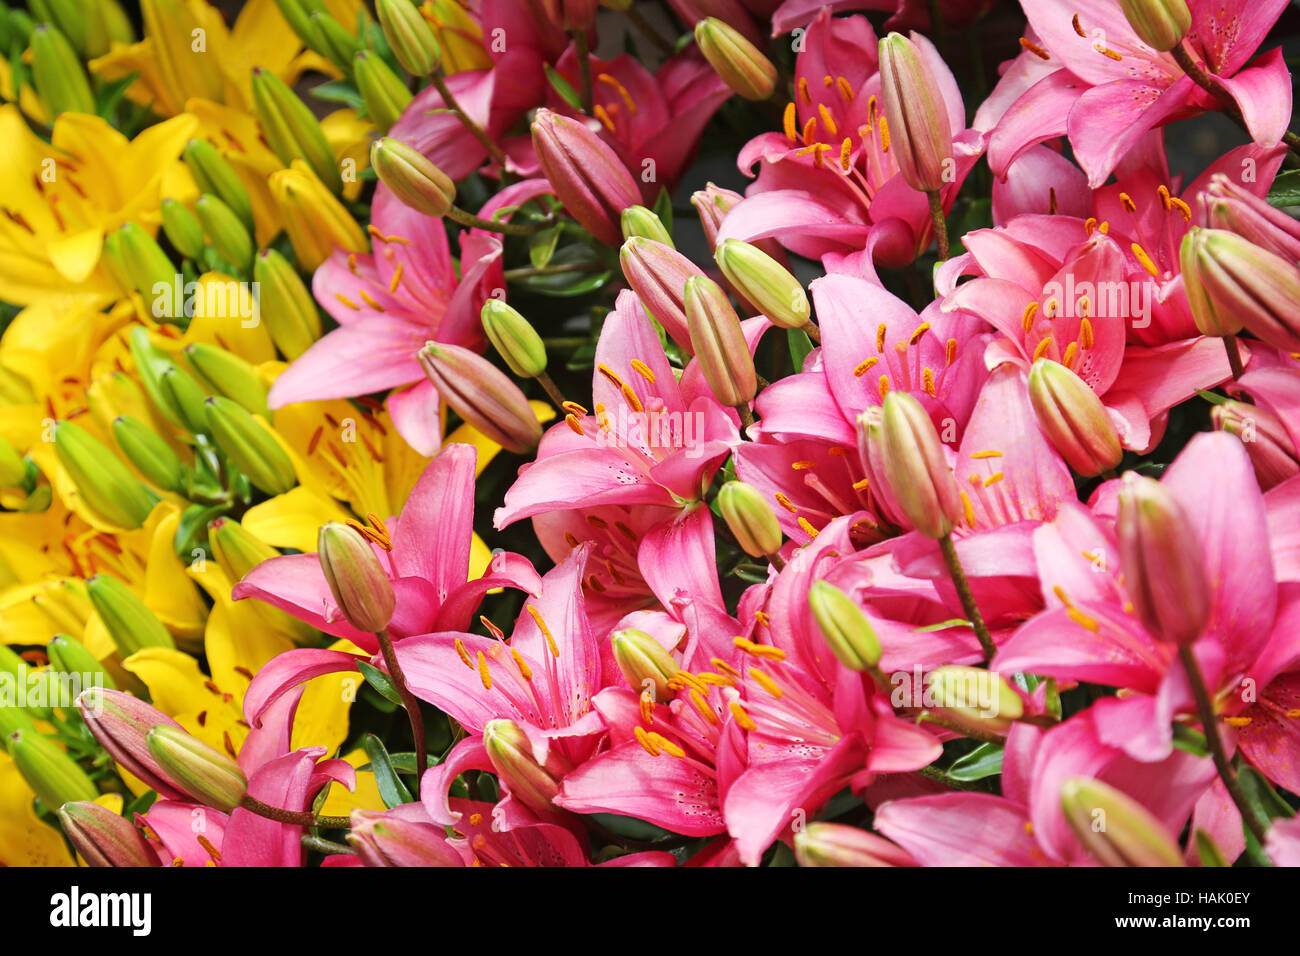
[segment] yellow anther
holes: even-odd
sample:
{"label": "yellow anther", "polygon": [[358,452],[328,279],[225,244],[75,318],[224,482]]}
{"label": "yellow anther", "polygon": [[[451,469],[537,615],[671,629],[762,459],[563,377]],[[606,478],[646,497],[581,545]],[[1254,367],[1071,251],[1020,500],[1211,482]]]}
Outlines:
{"label": "yellow anther", "polygon": [[683,749],[676,744],[659,734],[651,731],[647,736],[653,745],[672,756],[680,759],[685,757],[685,753]]}
{"label": "yellow anther", "polygon": [[806,77],[800,77],[798,81],[798,87],[799,93],[805,103],[812,104],[812,100],[808,83]]}
{"label": "yellow anther", "polygon": [[553,656],[557,658],[560,656],[558,647],[552,634],[545,622],[540,611],[532,604],[525,605],[525,607],[543,635],[547,643],[549,649]]}
{"label": "yellow anther", "polygon": [[1170,197],[1170,204],[1174,207],[1178,209],[1185,222],[1189,222],[1191,218],[1192,214],[1190,206],[1180,198],[1176,197]]}
{"label": "yellow anther", "polygon": [[864,360],[854,368],[854,376],[860,377],[873,368],[880,360],[876,357],[871,357]]}
{"label": "yellow anther", "polygon": [[632,369],[651,384],[654,384],[656,380],[654,373],[647,364],[638,359],[632,359],[629,364]]}
{"label": "yellow anther", "polygon": [[1073,370],[1075,361],[1077,357],[1078,347],[1078,342],[1072,342],[1067,345],[1062,358],[1062,364],[1067,368]]}
{"label": "yellow anther", "polygon": [[793,514],[797,514],[798,508],[792,504],[789,498],[784,493],[777,491],[774,495],[775,499],[784,509]]}
{"label": "yellow anther", "polygon": [[717,670],[732,677],[740,677],[740,672],[728,663],[720,658],[715,657],[710,660],[711,665]]}
{"label": "yellow anther", "polygon": [[1077,35],[1083,38],[1087,38],[1087,34],[1083,29],[1080,23],[1079,14],[1075,13],[1072,18],[1072,26]]}
{"label": "yellow anther", "polygon": [[486,690],[491,690],[492,682],[487,661],[482,651],[477,652],[477,663],[480,679],[483,686]]}
{"label": "yellow anther", "polygon": [[1223,722],[1231,726],[1240,728],[1250,725],[1253,719],[1249,717],[1236,716],[1234,717],[1226,717],[1222,718]]}
{"label": "yellow anther", "polygon": [[732,678],[722,674],[717,674],[710,672],[704,672],[699,675],[699,679],[707,685],[716,686],[722,686],[734,688],[736,686]]}
{"label": "yellow anther", "polygon": [[918,343],[921,338],[931,327],[929,322],[923,322],[915,329],[909,340],[909,345],[914,346]]}
{"label": "yellow anther", "polygon": [[890,391],[890,382],[887,374],[882,374],[878,381],[878,395],[882,402]]}
{"label": "yellow anther", "polygon": [[639,725],[634,728],[634,736],[646,752],[653,756],[657,757],[661,755],[659,750],[654,746],[651,736]]}
{"label": "yellow anther", "polygon": [[455,649],[458,655],[467,668],[473,669],[474,665],[461,639],[456,637],[455,642]]}
{"label": "yellow anther", "polygon": [[883,352],[886,337],[887,327],[885,323],[880,323],[877,328],[876,343],[878,352]]}
{"label": "yellow anther", "polygon": [[881,147],[881,152],[888,152],[890,147],[890,137],[888,123],[885,117],[881,116],[879,120]]}
{"label": "yellow anther", "polygon": [[1036,347],[1033,354],[1033,360],[1036,361],[1041,358],[1043,358],[1052,347],[1053,339],[1050,335],[1040,341]]}
{"label": "yellow anther", "polygon": [[951,366],[955,360],[958,348],[958,342],[956,338],[949,338],[946,344],[945,355],[945,367]]}
{"label": "yellow anther", "polygon": [[1118,53],[1108,48],[1104,47],[1099,44],[1094,44],[1094,49],[1103,55],[1115,61],[1122,61],[1122,56]]}
{"label": "yellow anther", "polygon": [[1040,58],[1046,60],[1050,59],[1050,54],[1037,44],[1025,37],[1020,37],[1019,42],[1022,48],[1030,52]]}
{"label": "yellow anther", "polygon": [[376,311],[384,312],[382,305],[376,301],[373,297],[369,295],[365,289],[358,289],[358,295],[368,306]]}
{"label": "yellow anther", "polygon": [[756,729],[756,725],[738,701],[733,701],[729,703],[729,708],[734,718],[742,729],[746,731],[752,731]]}
{"label": "yellow anther", "polygon": [[1133,214],[1136,210],[1136,206],[1131,197],[1125,192],[1121,191],[1118,197],[1126,211]]}
{"label": "yellow anther", "polygon": [[798,142],[797,109],[795,103],[792,101],[786,105],[783,117],[783,125],[785,134],[788,140],[793,144]]}
{"label": "yellow anther", "polygon": [[689,694],[689,699],[696,710],[709,724],[716,725],[720,722],[714,710],[708,704],[704,697],[692,689]]}
{"label": "yellow anther", "polygon": [[802,139],[804,143],[811,145],[816,141],[817,120],[816,117],[810,117],[805,123],[802,130]]}
{"label": "yellow anther", "polygon": [[348,308],[355,311],[360,311],[361,306],[349,299],[341,293],[335,293],[335,299]]}
{"label": "yellow anther", "polygon": [[565,418],[566,425],[579,436],[585,436],[585,431],[578,417],[573,414],[568,414]]}
{"label": "yellow anther", "polygon": [[640,714],[645,723],[650,724],[654,719],[655,702],[653,694],[651,690],[647,690],[642,692],[639,699]]}
{"label": "yellow anther", "polygon": [[933,397],[936,395],[936,389],[934,373],[928,366],[922,369],[922,387],[925,392]]}
{"label": "yellow anther", "polygon": [[1153,261],[1144,249],[1137,242],[1131,244],[1132,252],[1144,269],[1153,277],[1159,276],[1159,270]]}
{"label": "yellow anther", "polygon": [[983,459],[1000,458],[1004,456],[1004,453],[998,450],[983,450],[971,454],[971,459]]}
{"label": "yellow anther", "polygon": [[852,141],[848,138],[844,138],[841,144],[840,157],[840,164],[842,171],[846,173],[850,171],[852,163]]}
{"label": "yellow anther", "polygon": [[834,137],[838,136],[838,128],[830,111],[824,104],[818,104],[818,111],[820,118],[830,137]]}
{"label": "yellow anther", "polygon": [[1081,321],[1080,328],[1080,336],[1079,340],[1080,344],[1083,349],[1092,349],[1094,342],[1094,334],[1092,324],[1089,318],[1085,318]]}
{"label": "yellow anther", "polygon": [[400,283],[404,270],[404,263],[398,263],[389,284],[389,294],[395,293]]}
{"label": "yellow anther", "polygon": [[1001,470],[986,477],[982,482],[982,486],[986,488],[1003,480],[1004,474]]}
{"label": "yellow anther", "polygon": [[1039,307],[1037,301],[1032,301],[1026,305],[1022,315],[1022,325],[1023,331],[1027,334],[1031,332],[1033,328],[1033,322]]}
{"label": "yellow anther", "polygon": [[515,648],[511,647],[510,650],[511,656],[519,670],[521,675],[525,681],[531,681],[532,677],[531,669],[524,658]]}
{"label": "yellow anther", "polygon": [[1076,623],[1090,632],[1096,633],[1100,630],[1100,625],[1098,621],[1073,607],[1068,607],[1066,611],[1068,617]]}
{"label": "yellow anther", "polygon": [[814,539],[818,536],[819,532],[806,518],[799,516],[796,520],[800,527],[809,537]]}
{"label": "yellow anther", "polygon": [[836,85],[839,92],[846,103],[850,102],[854,99],[855,95],[854,91],[848,80],[841,76],[836,79]]}
{"label": "yellow anther", "polygon": [[596,117],[607,130],[612,133],[616,131],[615,124],[604,107],[600,104],[595,104],[593,111]]}
{"label": "yellow anther", "polygon": [[960,493],[962,501],[963,513],[967,526],[974,527],[975,523],[975,515],[972,502],[966,491]]}
{"label": "yellow anther", "polygon": [[751,666],[748,671],[751,677],[770,695],[776,699],[779,699],[784,696],[784,692],[770,677],[757,667]]}
{"label": "yellow anther", "polygon": [[863,492],[869,489],[870,483],[868,478],[863,478],[853,483],[852,488],[858,492]]}
{"label": "yellow anther", "polygon": [[621,392],[626,402],[633,411],[639,413],[643,411],[643,406],[640,400],[631,386],[625,383],[621,388]]}

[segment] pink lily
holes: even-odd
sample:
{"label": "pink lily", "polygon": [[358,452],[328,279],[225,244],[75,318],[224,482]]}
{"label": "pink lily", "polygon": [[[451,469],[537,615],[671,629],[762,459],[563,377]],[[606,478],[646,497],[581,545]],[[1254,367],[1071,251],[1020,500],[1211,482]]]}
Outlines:
{"label": "pink lily", "polygon": [[[804,26],[826,6],[834,13],[863,10],[890,12],[890,16],[883,25],[887,31],[932,30],[929,4],[923,0],[784,0],[772,14],[772,36],[778,36],[795,28]],[[940,0],[938,7],[945,29],[961,28],[975,21],[993,5],[993,0]]]}

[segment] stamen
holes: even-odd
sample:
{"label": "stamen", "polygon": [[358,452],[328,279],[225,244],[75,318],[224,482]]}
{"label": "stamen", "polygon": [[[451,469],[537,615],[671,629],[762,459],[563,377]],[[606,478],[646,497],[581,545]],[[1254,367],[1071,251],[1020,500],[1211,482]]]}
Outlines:
{"label": "stamen", "polygon": [[477,651],[477,667],[481,682],[485,689],[490,691],[492,686],[491,678],[487,661],[482,651]]}
{"label": "stamen", "polygon": [[1170,196],[1170,204],[1179,210],[1185,222],[1189,222],[1192,216],[1192,212],[1189,205],[1180,198]]}
{"label": "stamen", "polygon": [[836,81],[837,90],[847,103],[851,102],[856,97],[852,87],[846,78],[839,76]]}
{"label": "stamen", "polygon": [[1099,622],[1095,619],[1087,615],[1073,607],[1068,607],[1066,612],[1068,617],[1076,623],[1093,633],[1097,633],[1100,627]]}
{"label": "stamen", "polygon": [[840,159],[840,164],[842,171],[846,173],[850,171],[851,166],[852,148],[852,141],[848,138],[844,138],[841,144]]}
{"label": "stamen", "polygon": [[524,658],[515,648],[511,647],[510,652],[513,659],[520,671],[521,675],[525,681],[532,681],[532,675],[531,669]]}
{"label": "stamen", "polygon": [[798,87],[799,93],[805,102],[811,105],[812,103],[809,86],[806,77],[800,77],[798,81]]}
{"label": "stamen", "polygon": [[817,121],[815,117],[810,117],[805,123],[802,132],[801,138],[807,144],[813,144],[816,139],[816,133]]}
{"label": "stamen", "polygon": [[1158,268],[1147,253],[1137,242],[1131,244],[1132,252],[1144,269],[1153,277],[1157,277],[1160,274]]}
{"label": "stamen", "polygon": [[640,713],[643,721],[647,724],[652,723],[654,716],[655,703],[653,695],[650,690],[646,690],[640,695],[639,702]]}
{"label": "stamen", "polygon": [[797,113],[796,104],[792,101],[786,105],[783,117],[784,132],[788,140],[793,144],[798,142]]}
{"label": "stamen", "polygon": [[973,506],[970,498],[964,490],[959,493],[962,500],[963,512],[966,522],[969,527],[974,527],[975,523],[975,516]]}
{"label": "stamen", "polygon": [[930,329],[930,323],[924,322],[918,326],[909,339],[909,345],[915,346],[923,335]]}
{"label": "stamen", "polygon": [[363,289],[358,289],[358,296],[372,309],[379,312],[385,312],[383,306],[379,303]]}
{"label": "stamen", "polygon": [[928,366],[923,368],[922,373],[922,387],[925,392],[933,397],[936,395],[936,390],[934,373]]}
{"label": "stamen", "polygon": [[568,414],[565,418],[566,423],[570,429],[580,436],[585,436],[585,431],[578,418],[572,414]]}
{"label": "stamen", "polygon": [[588,412],[586,408],[575,402],[569,401],[565,401],[562,406],[565,411],[579,417],[585,416]]}
{"label": "stamen", "polygon": [[878,352],[883,352],[887,328],[886,323],[879,323],[877,331],[876,343]]}
{"label": "stamen", "polygon": [[876,357],[870,357],[857,365],[854,370],[855,377],[860,377],[873,368],[880,360]]}
{"label": "stamen", "polygon": [[881,153],[888,153],[890,146],[890,137],[888,123],[885,117],[881,116],[879,120],[881,147]]}
{"label": "stamen", "polygon": [[790,500],[784,493],[777,491],[774,496],[778,503],[786,510],[793,514],[798,514],[798,508],[792,504]]}
{"label": "stamen", "polygon": [[557,658],[560,656],[558,647],[552,634],[545,622],[540,611],[532,604],[525,605],[525,607],[543,635],[547,643],[549,649],[553,656]]}
{"label": "stamen", "polygon": [[1023,331],[1027,334],[1031,332],[1033,328],[1033,322],[1039,307],[1037,301],[1032,301],[1026,305],[1023,312],[1022,319],[1022,325]]}
{"label": "stamen", "polygon": [[390,281],[389,292],[391,294],[395,293],[400,283],[404,270],[404,263],[398,263],[396,268]]}
{"label": "stamen", "polygon": [[707,703],[704,697],[692,689],[689,694],[689,699],[696,710],[706,721],[712,725],[717,725],[719,720],[716,714],[713,710]]}
{"label": "stamen", "polygon": [[651,384],[654,384],[656,379],[654,374],[647,364],[638,359],[632,359],[629,364],[631,368],[645,379]]}
{"label": "stamen", "polygon": [[1120,199],[1121,203],[1127,212],[1132,213],[1136,212],[1136,205],[1127,193],[1121,191],[1118,198]]}
{"label": "stamen", "polygon": [[720,658],[715,657],[710,660],[711,665],[717,670],[734,677],[739,677],[741,673],[725,661]]}
{"label": "stamen", "polygon": [[878,395],[882,402],[883,402],[890,390],[890,384],[888,375],[882,374],[878,381]]}
{"label": "stamen", "polygon": [[984,459],[999,458],[1003,457],[1003,452],[996,450],[983,450],[970,455],[971,459]]}
{"label": "stamen", "polygon": [[836,137],[838,134],[838,128],[829,110],[824,104],[818,104],[818,109],[819,115],[824,126],[825,126],[830,137]]}
{"label": "stamen", "polygon": [[1072,16],[1072,26],[1077,35],[1086,39],[1087,35],[1081,26],[1078,12]]}
{"label": "stamen", "polygon": [[945,354],[945,367],[951,366],[955,360],[958,348],[958,342],[956,338],[949,338],[946,345]]}
{"label": "stamen", "polygon": [[634,735],[639,744],[652,756],[657,757],[661,755],[659,750],[655,747],[651,740],[650,735],[639,725],[633,728]]}
{"label": "stamen", "polygon": [[1044,356],[1051,348],[1053,341],[1053,337],[1049,336],[1040,341],[1033,354],[1033,360],[1036,361]]}
{"label": "stamen", "polygon": [[990,475],[983,480],[982,486],[986,488],[1003,480],[1004,474],[1001,470]]}
{"label": "stamen", "polygon": [[751,666],[748,670],[751,677],[770,695],[776,699],[781,699],[784,695],[783,690],[765,673],[755,666]]}
{"label": "stamen", "polygon": [[729,709],[742,730],[749,731],[755,730],[757,726],[738,701],[731,701],[729,704]]}
{"label": "stamen", "polygon": [[1094,44],[1094,49],[1103,55],[1115,61],[1122,61],[1122,56],[1118,53],[1108,48],[1103,47],[1097,44]]}
{"label": "stamen", "polygon": [[1067,346],[1063,355],[1062,364],[1067,368],[1073,370],[1074,362],[1077,356],[1078,346],[1077,342],[1070,342]]}
{"label": "stamen", "polygon": [[643,405],[630,385],[623,384],[621,391],[625,400],[634,412],[639,413],[643,411]]}
{"label": "stamen", "polygon": [[1025,37],[1022,37],[1018,39],[1021,47],[1038,57],[1045,60],[1050,60],[1051,57],[1049,53],[1032,41]]}

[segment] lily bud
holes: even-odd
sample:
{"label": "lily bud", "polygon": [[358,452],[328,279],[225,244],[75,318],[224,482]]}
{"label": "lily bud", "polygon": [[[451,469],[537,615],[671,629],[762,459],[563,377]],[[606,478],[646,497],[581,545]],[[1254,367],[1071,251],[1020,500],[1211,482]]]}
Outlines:
{"label": "lily bud", "polygon": [[306,47],[315,50],[319,40],[317,29],[310,19],[314,14],[326,12],[322,0],[275,0],[275,4],[290,27]]}
{"label": "lily bud", "polygon": [[64,831],[76,850],[90,867],[159,867],[162,863],[142,834],[131,822],[109,809],[90,801],[73,801],[64,804],[57,812]]}
{"label": "lily bud", "polygon": [[15,705],[0,704],[0,753],[7,752],[8,742],[12,735],[20,732],[35,735],[39,733],[32,718],[26,710]]}
{"label": "lily bud", "polygon": [[19,730],[8,738],[8,750],[20,774],[47,808],[56,810],[68,801],[91,801],[99,794],[92,780],[78,765],[51,737]]}
{"label": "lily bud", "polygon": [[116,248],[118,265],[130,288],[136,291],[150,305],[153,316],[158,319],[178,319],[182,314],[179,302],[175,302],[173,289],[179,272],[154,238],[135,222],[128,222],[116,231]]}
{"label": "lily bud", "polygon": [[99,683],[99,685],[111,690],[117,689],[115,682],[107,670],[93,654],[79,641],[65,634],[57,634],[47,645],[47,652],[51,667],[57,674],[81,675],[82,680]]}
{"label": "lily bud", "polygon": [[76,706],[82,718],[98,742],[124,770],[158,793],[163,799],[181,799],[186,795],[164,772],[149,751],[146,740],[147,733],[156,726],[167,725],[180,729],[179,724],[157,709],[124,692],[92,687],[83,691],[77,699]]}
{"label": "lily bud", "polygon": [[1185,863],[1179,846],[1160,821],[1144,807],[1126,794],[1098,780],[1073,776],[1061,784],[1061,807],[1068,824],[1089,854],[1104,866],[1126,866],[1183,867]]}
{"label": "lily bud", "polygon": [[425,0],[420,9],[432,27],[441,53],[443,70],[448,75],[470,70],[492,68],[493,60],[483,41],[483,29],[474,15],[458,0]]}
{"label": "lily bud", "polygon": [[224,81],[221,71],[211,67],[206,57],[193,55],[194,32],[205,27],[195,16],[190,4],[182,0],[140,0],[145,35],[149,38],[162,89],[166,90],[179,110],[192,97],[220,103],[224,101]]}
{"label": "lily bud", "polygon": [[673,694],[668,682],[677,674],[680,668],[669,652],[650,634],[636,629],[621,629],[611,633],[611,646],[615,660],[623,677],[631,687],[639,691],[645,689],[647,681],[654,685],[655,701],[669,701]]}
{"label": "lily bud", "polygon": [[196,202],[195,211],[213,249],[222,260],[244,273],[251,264],[255,247],[252,236],[232,208],[214,195],[204,194]]}
{"label": "lily bud", "polygon": [[1124,475],[1119,493],[1116,531],[1126,590],[1143,625],[1155,638],[1181,645],[1189,645],[1200,637],[1210,616],[1210,589],[1199,541],[1186,512],[1169,491],[1156,480],[1129,471]]}
{"label": "lily bud", "polygon": [[406,206],[431,217],[442,218],[454,204],[456,197],[456,184],[419,151],[400,141],[387,136],[375,141],[371,148],[370,163],[380,180]]}
{"label": "lily bud", "polygon": [[542,374],[547,366],[547,357],[543,340],[525,317],[504,301],[489,297],[484,303],[481,313],[482,327],[489,340],[514,374],[523,378],[535,378]]}
{"label": "lily bud", "polygon": [[1248,241],[1292,262],[1300,262],[1300,222],[1239,185],[1221,172],[1211,176],[1210,184],[1201,196],[1209,227],[1235,233]]}
{"label": "lily bud", "polygon": [[37,93],[51,115],[56,116],[65,112],[91,114],[95,112],[94,98],[86,72],[75,50],[61,31],[47,24],[40,24],[31,31],[30,41],[32,76]]}
{"label": "lily bud", "polygon": [[641,202],[640,191],[636,182],[618,155],[581,121],[562,116],[547,109],[539,109],[532,125],[532,139],[542,170],[566,210],[600,242],[613,246],[621,241],[620,219],[622,211]]}
{"label": "lily bud", "polygon": [[542,436],[542,428],[522,391],[503,373],[484,358],[460,346],[430,342],[417,354],[421,365],[442,399],[463,419],[508,451],[523,455],[534,449]]}
{"label": "lily bud", "polygon": [[810,308],[807,296],[802,286],[791,272],[756,246],[742,240],[728,239],[715,250],[715,260],[723,274],[737,292],[751,303],[774,324],[786,328],[800,328],[809,322]]}
{"label": "lily bud", "polygon": [[532,747],[522,729],[512,719],[492,719],[483,727],[483,742],[490,762],[500,778],[514,797],[536,812],[545,815],[554,813],[556,809],[554,802],[559,790],[559,783],[555,775],[539,764],[533,755]]}
{"label": "lily bud", "polygon": [[174,365],[168,360],[158,379],[158,387],[168,407],[174,411],[180,424],[193,434],[206,432],[204,402],[208,396],[194,378]]}
{"label": "lily bud", "polygon": [[620,252],[620,262],[624,276],[643,306],[679,345],[690,351],[690,335],[685,310],[685,285],[690,278],[705,275],[691,260],[667,245],[647,238],[636,236],[625,241]]}
{"label": "lily bud", "polygon": [[883,402],[880,425],[880,446],[882,470],[892,496],[903,516],[919,531],[931,538],[939,539],[949,534],[963,515],[960,493],[933,423],[917,399],[905,392],[891,391]]}
{"label": "lily bud", "polygon": [[743,550],[752,557],[762,557],[779,552],[783,538],[779,523],[771,506],[757,489],[747,483],[732,480],[725,483],[718,493],[717,502],[720,511],[730,530]]}
{"label": "lily bud", "polygon": [[347,74],[353,70],[353,59],[360,46],[360,41],[327,12],[312,12],[308,19],[314,38],[314,44],[311,48],[325,57],[342,73]]}
{"label": "lily bud", "polygon": [[671,248],[675,248],[670,234],[656,214],[644,206],[636,205],[623,210],[620,221],[622,233],[625,240],[635,237],[640,237],[661,243]]}
{"label": "lily bud", "polygon": [[321,319],[314,299],[295,268],[275,249],[263,249],[256,255],[254,263],[254,280],[258,289],[258,311],[277,349],[290,360],[297,358],[319,339],[322,333]]}
{"label": "lily bud", "polygon": [[410,0],[376,0],[376,10],[384,35],[400,65],[409,73],[417,77],[427,76],[440,66],[441,53],[437,41],[429,24]]}
{"label": "lily bud", "polygon": [[128,529],[141,527],[157,500],[147,487],[135,478],[123,463],[102,444],[72,422],[60,421],[54,427],[56,455],[88,507],[111,524]]}
{"label": "lily bud", "polygon": [[268,177],[268,185],[282,217],[299,265],[306,271],[313,271],[338,248],[352,252],[365,252],[367,248],[366,234],[353,216],[323,184],[305,161],[295,159],[288,169],[277,170]]}
{"label": "lily bud", "polygon": [[1231,400],[1213,407],[1211,417],[1214,428],[1238,436],[1249,456],[1261,489],[1266,491],[1300,472],[1300,455],[1281,420],[1263,408],[1237,401]]}
{"label": "lily bud", "polygon": [[202,254],[206,245],[203,228],[194,214],[186,206],[174,199],[164,198],[160,204],[163,230],[171,244],[185,257],[191,259],[198,259]]}
{"label": "lily bud", "polygon": [[252,364],[224,348],[206,343],[196,342],[185,347],[183,355],[202,381],[211,390],[235,401],[248,411],[269,419],[270,415],[266,400],[268,387]]}
{"label": "lily bud", "polygon": [[[369,116],[380,133],[386,133],[401,117],[413,96],[400,76],[391,69],[381,57],[368,50],[361,50],[353,57],[353,69],[355,82]],[[406,0],[391,1],[409,6]]]}
{"label": "lily bud", "polygon": [[687,279],[684,299],[688,328],[693,351],[708,384],[719,402],[733,407],[751,402],[757,391],[757,378],[752,357],[737,315],[720,286],[706,277],[698,276]]}
{"label": "lily bud", "polygon": [[1001,675],[984,669],[947,664],[932,671],[927,676],[926,696],[934,701],[934,709],[949,721],[963,727],[995,734],[1005,734],[1024,713],[1023,700]]}
{"label": "lily bud", "polygon": [[[241,581],[255,566],[280,555],[277,550],[252,534],[234,519],[223,517],[211,522],[208,527],[208,539],[214,558],[230,580],[234,582]],[[314,628],[271,605],[254,598],[250,602],[261,618],[277,631],[291,637],[296,644],[305,644],[315,638],[317,633]]]}
{"label": "lily bud", "polygon": [[[130,352],[144,390],[153,406],[158,409],[167,420],[173,424],[182,425],[181,409],[174,404],[170,390],[164,388],[163,377],[164,373],[176,367],[169,356],[153,345],[145,328],[138,326],[131,330],[128,340]],[[130,386],[120,382],[117,389],[119,393]]]}
{"label": "lily bud", "polygon": [[150,754],[166,774],[175,781],[185,794],[197,801],[224,812],[228,812],[239,806],[247,791],[247,780],[243,772],[232,759],[182,729],[164,724],[153,727],[146,735],[146,744]]}
{"label": "lily bud", "polygon": [[1093,477],[1117,466],[1124,455],[1118,435],[1098,395],[1071,370],[1062,364],[1043,358],[1033,364],[1028,379],[1029,397],[1040,427],[1055,449],[1075,472],[1084,477]]}
{"label": "lily bud", "polygon": [[361,631],[375,633],[387,629],[395,607],[395,597],[391,582],[380,565],[369,543],[355,530],[338,522],[330,522],[322,526],[318,534],[318,555],[322,570],[335,600],[347,621]]}
{"label": "lily bud", "polygon": [[825,580],[817,580],[809,589],[809,605],[822,636],[838,660],[848,669],[860,672],[877,666],[883,650],[873,627],[859,606],[839,588]]}
{"label": "lily bud", "polygon": [[212,438],[237,469],[245,475],[254,486],[272,496],[287,493],[296,483],[296,475],[292,461],[268,428],[236,402],[226,397],[209,397],[205,403],[207,427]]}
{"label": "lily bud", "polygon": [[935,193],[950,181],[954,159],[952,135],[947,109],[941,91],[920,51],[912,40],[897,33],[892,33],[879,41],[881,96],[893,152],[904,180],[915,190]]}
{"label": "lily bud", "polygon": [[854,826],[822,822],[811,822],[794,833],[794,849],[797,862],[803,867],[883,867],[916,866],[915,862],[907,852],[890,841]]}
{"label": "lily bud", "polygon": [[175,648],[175,643],[170,633],[154,613],[124,583],[103,573],[94,575],[86,580],[86,590],[92,604],[122,657],[127,657],[144,647]]}
{"label": "lily bud", "polygon": [[768,99],[774,92],[777,75],[775,66],[764,54],[738,31],[720,19],[709,17],[695,23],[694,34],[696,44],[710,65],[731,90],[746,99],[756,101]]}
{"label": "lily bud", "polygon": [[346,839],[363,865],[369,867],[463,867],[463,859],[447,842],[445,828],[427,822],[405,818],[394,811],[381,812],[356,809],[351,812],[351,827]]}
{"label": "lily bud", "polygon": [[190,141],[182,152],[182,159],[189,170],[200,192],[216,196],[235,212],[246,229],[253,232],[255,225],[251,199],[236,170],[214,145],[206,140],[196,139]]}
{"label": "lily bud", "polygon": [[283,81],[266,69],[254,67],[252,71],[252,86],[254,111],[270,146],[283,163],[289,166],[296,160],[303,160],[319,180],[335,195],[342,189],[342,180],[333,152],[315,115]]}
{"label": "lily bud", "polygon": [[1233,334],[1243,327],[1265,342],[1287,352],[1300,351],[1300,270],[1294,264],[1232,233],[1221,230],[1192,228],[1184,238],[1179,252],[1184,284],[1194,320],[1203,334],[1223,336]]}
{"label": "lily bud", "polygon": [[1185,0],[1120,0],[1121,9],[1128,22],[1140,40],[1158,52],[1168,52],[1180,43],[1191,27],[1191,13]]}
{"label": "lily bud", "polygon": [[120,416],[113,421],[112,428],[116,442],[126,457],[148,481],[156,487],[166,491],[179,492],[185,483],[181,462],[167,442],[141,421],[127,416]]}

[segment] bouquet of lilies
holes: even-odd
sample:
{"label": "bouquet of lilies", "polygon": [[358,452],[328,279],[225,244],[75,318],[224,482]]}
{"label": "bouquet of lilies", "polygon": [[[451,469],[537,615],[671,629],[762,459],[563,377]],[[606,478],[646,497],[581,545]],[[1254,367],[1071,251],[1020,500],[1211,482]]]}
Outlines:
{"label": "bouquet of lilies", "polygon": [[36,0],[0,12],[0,857],[5,866],[1300,866],[1300,220],[1300,138],[1291,132],[1293,80],[1279,44],[1296,18],[1279,0],[376,0]]}

